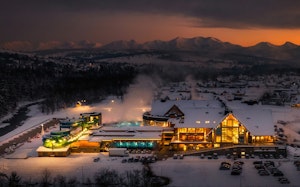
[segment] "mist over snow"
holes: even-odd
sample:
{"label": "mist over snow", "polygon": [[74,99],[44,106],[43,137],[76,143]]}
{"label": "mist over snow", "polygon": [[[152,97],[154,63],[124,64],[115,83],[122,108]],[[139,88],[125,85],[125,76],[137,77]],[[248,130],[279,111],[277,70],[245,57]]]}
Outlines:
{"label": "mist over snow", "polygon": [[110,123],[122,121],[142,121],[142,116],[144,112],[149,111],[152,101],[154,92],[157,87],[155,83],[151,77],[145,76],[138,76],[134,83],[128,89],[126,94],[122,97],[112,96],[108,97],[100,103],[96,103],[91,105],[85,105],[78,107],[69,108],[60,112],[66,116],[59,115],[63,117],[74,118],[78,118],[81,113],[92,112],[102,112],[102,119],[103,123]]}
{"label": "mist over snow", "polygon": [[153,93],[156,87],[155,83],[154,83],[150,77],[146,76],[138,76],[134,84],[130,86],[123,98],[116,98],[112,97],[107,99],[105,103],[95,107],[95,110],[101,112],[103,117],[103,122],[106,123],[121,121],[142,121],[142,114],[150,109],[151,104],[153,96]]}
{"label": "mist over snow", "polygon": [[[140,112],[142,111],[142,113],[150,109],[150,106],[152,101],[154,89],[157,87],[151,78],[146,76],[139,76],[137,79],[135,84],[129,87],[127,93],[124,97],[123,102],[121,106],[121,111],[126,111],[131,109],[135,111],[126,112],[120,115],[120,119],[130,120],[133,117],[137,114],[138,114],[140,120],[142,116]],[[133,112],[136,111],[138,112]]]}

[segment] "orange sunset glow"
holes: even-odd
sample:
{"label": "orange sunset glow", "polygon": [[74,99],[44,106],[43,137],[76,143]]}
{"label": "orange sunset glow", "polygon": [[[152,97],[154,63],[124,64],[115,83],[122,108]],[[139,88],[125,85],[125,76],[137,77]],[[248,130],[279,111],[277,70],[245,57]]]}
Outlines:
{"label": "orange sunset glow", "polygon": [[117,40],[134,40],[140,43],[155,40],[160,40],[167,41],[177,37],[189,38],[201,36],[218,38],[220,40],[244,46],[251,46],[261,42],[269,42],[275,45],[281,45],[288,41],[300,45],[300,27],[299,14],[300,3],[296,1],[270,1],[266,0],[260,1],[241,1],[229,0],[225,2],[206,1],[202,0],[196,1],[192,0],[187,2],[179,0],[171,1],[143,1],[129,0],[120,2],[118,1],[101,1],[97,2],[89,0],[85,1],[74,0],[71,4],[54,1],[45,2],[35,1],[26,2],[20,1],[5,2],[5,6],[1,6],[0,10],[2,15],[0,19],[1,34],[0,39],[0,47],[9,48],[32,48],[37,47],[41,49],[46,49],[55,46],[57,42],[84,41],[88,41],[96,46],[104,45]]}

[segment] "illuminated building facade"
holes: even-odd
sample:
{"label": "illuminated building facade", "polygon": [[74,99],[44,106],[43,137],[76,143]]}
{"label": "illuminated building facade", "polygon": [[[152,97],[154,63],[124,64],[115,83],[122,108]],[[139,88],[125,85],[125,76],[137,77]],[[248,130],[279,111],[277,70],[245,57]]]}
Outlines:
{"label": "illuminated building facade", "polygon": [[[143,119],[145,125],[150,124],[148,125],[156,124],[160,126],[173,127],[173,133],[169,133],[168,139],[164,139],[164,145],[169,145],[172,150],[196,150],[237,146],[261,146],[274,145],[275,140],[273,123],[272,118],[272,114],[270,110],[250,110],[234,110],[227,113],[225,108],[216,101],[210,101],[183,100],[179,101],[171,101],[165,102],[155,101],[152,106],[152,111],[145,114]],[[156,119],[162,119],[165,118],[169,118],[164,121],[162,120],[156,121]]]}
{"label": "illuminated building facade", "polygon": [[[79,120],[75,120],[73,124],[68,120],[61,120],[61,127],[69,126],[69,132],[71,136],[63,137],[66,143],[64,144],[69,146],[68,152],[96,152],[107,151],[110,147],[136,149],[155,149],[167,146],[170,151],[205,151],[236,147],[244,147],[240,150],[240,154],[247,152],[243,150],[251,148],[250,153],[276,149],[272,114],[270,110],[257,109],[253,110],[249,109],[245,110],[239,109],[230,111],[217,100],[180,100],[176,101],[153,101],[151,111],[144,113],[143,118],[143,122],[124,122],[115,124],[101,124],[102,118],[101,113],[89,113],[81,114]],[[45,141],[44,145],[50,149],[58,145],[60,139],[52,138]],[[43,156],[43,153],[38,154]]]}

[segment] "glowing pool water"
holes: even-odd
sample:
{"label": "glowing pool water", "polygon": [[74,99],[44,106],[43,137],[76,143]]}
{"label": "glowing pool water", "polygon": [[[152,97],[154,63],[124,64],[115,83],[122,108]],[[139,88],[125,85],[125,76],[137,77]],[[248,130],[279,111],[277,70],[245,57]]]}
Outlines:
{"label": "glowing pool water", "polygon": [[142,122],[140,121],[123,121],[125,122],[121,122],[110,125],[108,126],[119,127],[138,127],[143,126]]}
{"label": "glowing pool water", "polygon": [[115,142],[113,143],[113,147],[122,148],[133,148],[148,149],[152,149],[156,146],[156,142],[150,141],[124,141],[122,142]]}

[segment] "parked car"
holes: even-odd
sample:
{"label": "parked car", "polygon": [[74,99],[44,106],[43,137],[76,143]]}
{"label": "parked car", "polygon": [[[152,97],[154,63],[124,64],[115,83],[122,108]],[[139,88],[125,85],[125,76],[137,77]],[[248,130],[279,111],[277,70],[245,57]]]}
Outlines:
{"label": "parked car", "polygon": [[219,169],[222,170],[230,170],[231,166],[231,164],[227,162],[221,162]]}
{"label": "parked car", "polygon": [[272,161],[268,160],[264,162],[264,164],[266,167],[269,166],[275,166],[275,165],[274,161]]}
{"label": "parked car", "polygon": [[261,170],[259,170],[258,173],[260,176],[269,176],[270,175],[268,171],[263,169]]}
{"label": "parked car", "polygon": [[235,161],[234,164],[244,165],[243,164],[245,163],[242,161]]}
{"label": "parked car", "polygon": [[176,155],[175,153],[173,156],[173,159],[177,159],[178,157],[177,153]]}
{"label": "parked car", "polygon": [[217,153],[213,153],[213,157],[212,155],[213,159],[218,159],[218,154]]}
{"label": "parked car", "polygon": [[279,170],[275,172],[274,171],[273,176],[284,176],[284,174]]}
{"label": "parked car", "polygon": [[231,171],[231,175],[240,175],[241,174],[241,170],[234,169]]}
{"label": "parked car", "polygon": [[261,169],[265,169],[265,166],[262,164],[255,164],[255,168],[258,170]]}
{"label": "parked car", "polygon": [[201,159],[204,159],[205,157],[204,153],[203,155],[202,153],[200,156]]}
{"label": "parked car", "polygon": [[254,161],[253,163],[254,165],[258,164],[262,165],[264,163],[261,161]]}
{"label": "parked car", "polygon": [[291,182],[285,177],[279,177],[278,180],[281,184],[288,184]]}

